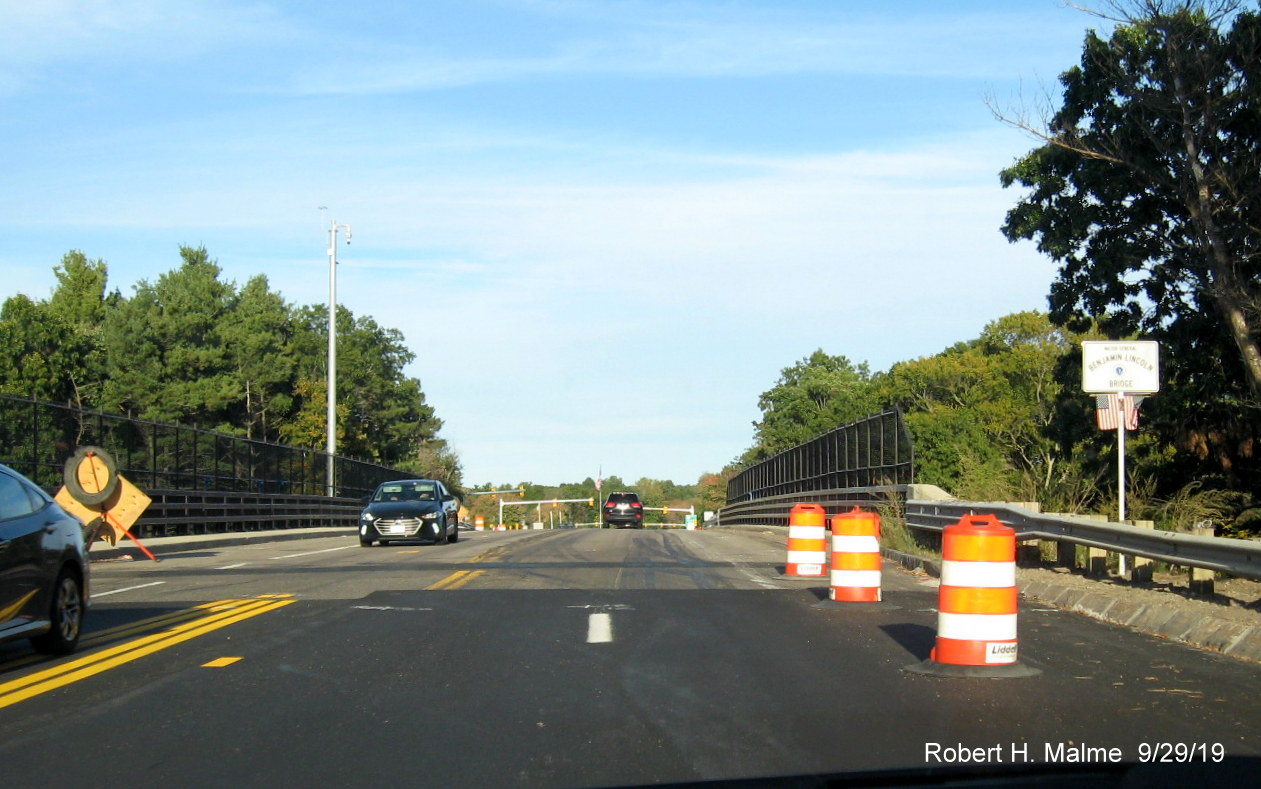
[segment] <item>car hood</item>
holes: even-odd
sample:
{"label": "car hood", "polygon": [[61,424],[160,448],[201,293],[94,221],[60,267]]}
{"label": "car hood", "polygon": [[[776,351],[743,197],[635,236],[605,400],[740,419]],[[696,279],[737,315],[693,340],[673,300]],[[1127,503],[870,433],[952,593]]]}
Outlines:
{"label": "car hood", "polygon": [[365,507],[364,514],[369,514],[376,518],[418,517],[424,514],[441,511],[441,504],[437,502],[425,501],[402,501],[400,502],[374,502]]}

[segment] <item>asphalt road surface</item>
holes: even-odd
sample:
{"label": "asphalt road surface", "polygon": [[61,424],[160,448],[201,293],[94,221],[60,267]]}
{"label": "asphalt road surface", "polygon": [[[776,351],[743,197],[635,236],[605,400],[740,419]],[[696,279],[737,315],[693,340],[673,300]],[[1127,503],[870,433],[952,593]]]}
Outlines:
{"label": "asphalt road surface", "polygon": [[206,548],[144,560],[93,563],[93,605],[79,653],[51,661],[22,643],[0,646],[0,773],[5,787],[609,786],[975,763],[1040,765],[1174,757],[1210,763],[1220,755],[1261,756],[1261,668],[1038,605],[1023,603],[1019,619],[1021,663],[1042,673],[1020,679],[942,678],[904,670],[926,659],[935,639],[936,583],[885,564],[883,605],[819,609],[828,582],[784,578],[784,537],[757,531],[569,531],[465,532],[459,544],[361,548],[353,535]]}

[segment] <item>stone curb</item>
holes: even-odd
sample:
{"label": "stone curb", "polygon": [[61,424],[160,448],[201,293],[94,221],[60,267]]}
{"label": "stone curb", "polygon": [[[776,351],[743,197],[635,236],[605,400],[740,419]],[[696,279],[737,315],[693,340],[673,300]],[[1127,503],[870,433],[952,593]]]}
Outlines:
{"label": "stone curb", "polygon": [[1040,600],[1060,608],[1131,628],[1148,634],[1170,639],[1244,660],[1261,662],[1261,627],[1241,623],[1210,616],[1198,615],[1166,606],[1142,604],[1108,596],[1097,592],[1072,589],[1041,581],[1034,581],[1021,586],[1022,595]]}
{"label": "stone curb", "polygon": [[932,577],[939,578],[941,574],[941,559],[923,557],[882,547],[881,552],[884,557],[896,562],[906,569],[913,572],[922,571]]}
{"label": "stone curb", "polygon": [[[1032,581],[1021,585],[1020,592],[1022,596],[1039,600],[1057,607],[1130,628],[1152,635],[1169,639],[1243,660],[1261,662],[1261,627],[1241,623],[1216,617],[1189,613],[1170,606],[1150,605],[1108,595],[1098,591],[1074,589],[1040,581]],[[881,548],[881,555],[912,572],[921,571],[933,577],[941,577],[941,560]],[[770,527],[733,527],[744,530],[769,530]]]}

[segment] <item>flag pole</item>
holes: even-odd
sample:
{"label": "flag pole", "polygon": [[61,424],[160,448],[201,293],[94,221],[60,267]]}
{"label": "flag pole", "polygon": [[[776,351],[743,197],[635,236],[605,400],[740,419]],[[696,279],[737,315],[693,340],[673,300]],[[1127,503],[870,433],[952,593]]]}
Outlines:
{"label": "flag pole", "polygon": [[1118,522],[1124,523],[1126,519],[1125,451],[1127,411],[1124,391],[1117,394],[1119,415],[1117,431],[1118,447],[1118,497],[1119,515]]}

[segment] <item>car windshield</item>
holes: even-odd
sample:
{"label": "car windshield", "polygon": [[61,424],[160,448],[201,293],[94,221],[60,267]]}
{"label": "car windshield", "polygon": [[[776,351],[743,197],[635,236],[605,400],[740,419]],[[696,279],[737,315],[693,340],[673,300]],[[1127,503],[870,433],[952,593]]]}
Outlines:
{"label": "car windshield", "polygon": [[432,482],[399,482],[381,485],[377,490],[373,498],[373,502],[424,501],[436,501],[440,498],[436,484]]}

